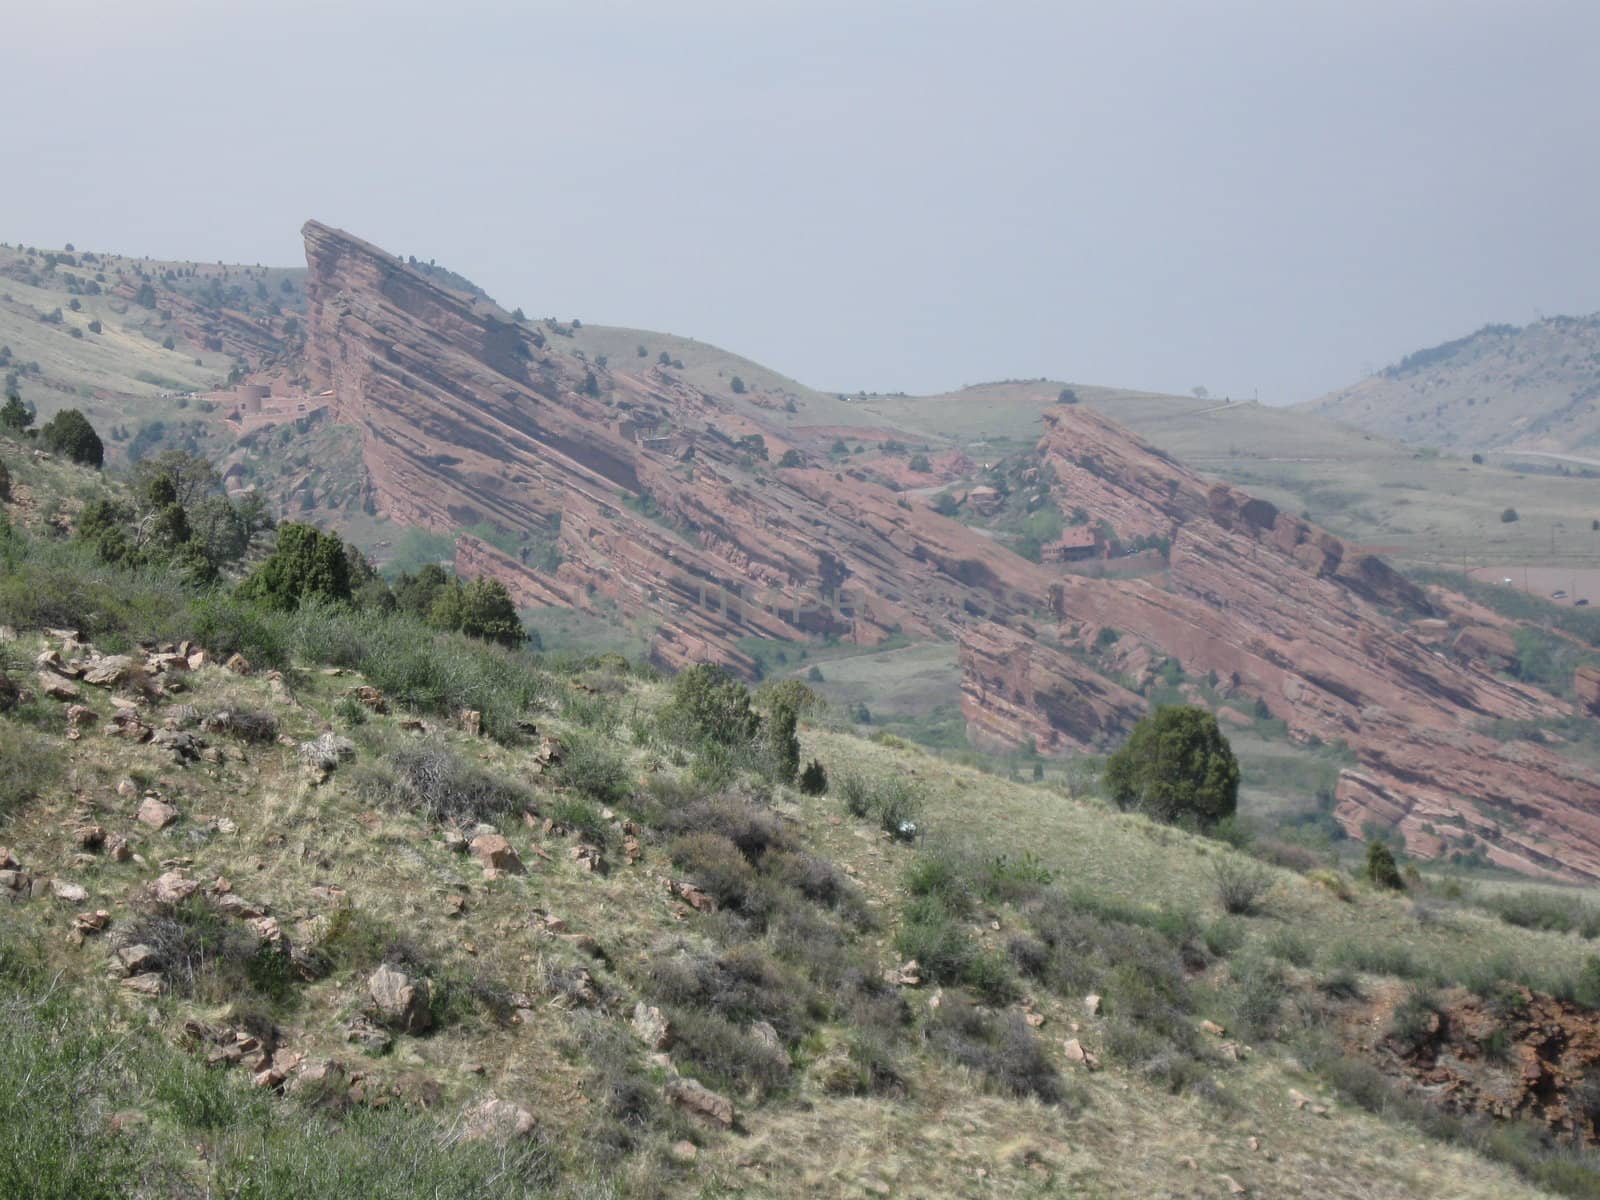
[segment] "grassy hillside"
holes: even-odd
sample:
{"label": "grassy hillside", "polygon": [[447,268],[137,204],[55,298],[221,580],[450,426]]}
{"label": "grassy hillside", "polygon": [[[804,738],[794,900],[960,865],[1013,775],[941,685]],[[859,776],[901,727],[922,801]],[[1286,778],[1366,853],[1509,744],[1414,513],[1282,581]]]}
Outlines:
{"label": "grassy hillside", "polygon": [[1600,316],[1553,317],[1522,327],[1491,325],[1462,338],[1414,352],[1363,381],[1305,405],[1309,411],[1401,441],[1472,451],[1541,452],[1552,460],[1582,463],[1600,450]]}
{"label": "grassy hillside", "polygon": [[[76,467],[20,463],[31,505],[10,504],[0,543],[0,672],[29,696],[0,684],[0,859],[0,1196],[242,1196],[1149,1195],[1511,1196],[1600,1194],[1600,1163],[1520,1122],[1480,1124],[1440,1112],[1400,1084],[1415,1015],[1531,988],[1600,1005],[1593,902],[1568,890],[1473,890],[1416,880],[1409,895],[1375,888],[1304,845],[1236,846],[1109,808],[1092,789],[1008,782],[922,753],[893,738],[862,739],[828,710],[811,712],[786,751],[781,692],[718,691],[662,678],[617,657],[531,655],[428,629],[409,617],[339,605],[268,611],[224,586],[201,592],[162,570],[113,567],[42,520],[109,486]],[[826,792],[801,790],[783,763],[793,754],[826,767]],[[907,649],[909,671],[940,669]],[[394,971],[417,991],[379,987]],[[1352,1030],[1377,1030],[1369,1053]]]}
{"label": "grassy hillside", "polygon": [[114,456],[146,426],[159,421],[172,428],[189,424],[203,441],[215,423],[208,408],[179,395],[221,388],[241,359],[228,338],[205,333],[206,326],[224,329],[227,311],[249,319],[282,322],[304,310],[303,269],[136,259],[117,254],[0,246],[0,360],[7,388],[37,408],[41,420],[66,407],[80,408],[100,429],[120,435],[106,439]]}

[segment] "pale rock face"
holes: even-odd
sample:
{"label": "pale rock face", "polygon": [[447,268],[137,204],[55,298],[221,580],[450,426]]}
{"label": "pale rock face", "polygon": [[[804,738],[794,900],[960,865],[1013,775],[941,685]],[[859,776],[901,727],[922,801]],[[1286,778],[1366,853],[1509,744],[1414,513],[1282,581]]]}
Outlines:
{"label": "pale rock face", "polygon": [[431,1027],[432,1021],[430,1010],[431,992],[426,980],[413,978],[397,967],[384,963],[368,979],[368,989],[375,1006],[386,1023],[404,1033],[413,1034],[424,1032]]}
{"label": "pale rock face", "polygon": [[135,818],[141,823],[155,830],[164,829],[178,820],[180,815],[179,810],[174,806],[153,796],[143,798]]}
{"label": "pale rock face", "polygon": [[736,1120],[734,1105],[730,1099],[712,1091],[697,1081],[684,1077],[677,1077],[668,1081],[666,1091],[667,1098],[677,1106],[694,1115],[725,1128],[732,1128]]}

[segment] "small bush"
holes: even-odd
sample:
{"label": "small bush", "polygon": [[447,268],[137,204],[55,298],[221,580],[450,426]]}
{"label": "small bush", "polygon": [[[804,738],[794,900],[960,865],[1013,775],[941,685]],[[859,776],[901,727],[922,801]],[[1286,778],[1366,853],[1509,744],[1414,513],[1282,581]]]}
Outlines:
{"label": "small bush", "polygon": [[1058,1104],[1065,1095],[1062,1081],[1034,1034],[1020,1015],[987,1013],[958,994],[947,994],[941,1006],[934,1013],[928,1025],[928,1042],[943,1055],[978,1072],[996,1092],[1019,1097],[1033,1097],[1047,1104]]}
{"label": "small bush", "polygon": [[1591,1010],[1600,1009],[1600,956],[1590,956],[1585,962],[1579,973],[1573,992],[1573,999],[1580,1005]]}
{"label": "small bush", "polygon": [[753,1093],[762,1099],[782,1089],[789,1079],[790,1067],[788,1056],[780,1049],[768,1044],[714,1010],[674,1010],[671,1017],[675,1035],[674,1056],[690,1065],[694,1073],[714,1087]]}
{"label": "small bush", "polygon": [[281,620],[248,604],[220,597],[209,597],[194,603],[192,617],[194,638],[214,655],[224,659],[235,653],[240,654],[257,668],[283,668],[289,665],[290,654],[284,624]]}
{"label": "small bush", "polygon": [[1392,852],[1386,843],[1375,839],[1368,843],[1366,857],[1365,876],[1373,885],[1383,889],[1397,891],[1404,890],[1405,884]]}
{"label": "small bush", "polygon": [[828,789],[828,780],[826,771],[821,762],[813,758],[800,773],[798,784],[802,794],[814,796],[825,795]]}
{"label": "small bush", "polygon": [[227,915],[202,893],[177,904],[150,903],[135,915],[122,934],[127,944],[145,944],[155,952],[157,969],[170,986],[183,994],[196,994],[208,980],[207,998],[214,1000],[236,994],[241,988],[275,999],[287,992],[286,954],[259,938],[251,929]]}
{"label": "small bush", "polygon": [[1281,968],[1268,960],[1251,958],[1236,966],[1233,971],[1232,1008],[1235,1026],[1240,1034],[1251,1040],[1263,1040],[1272,1036],[1277,1029],[1283,1001],[1287,994],[1287,985]]}
{"label": "small bush", "polygon": [[574,789],[597,803],[615,806],[626,800],[631,790],[631,773],[625,759],[600,738],[590,735],[574,735],[564,743],[562,759],[556,772],[556,778],[563,786]]}
{"label": "small bush", "polygon": [[1486,906],[1507,923],[1522,928],[1564,933],[1573,932],[1590,939],[1600,937],[1600,910],[1571,895],[1531,889],[1492,896]]}
{"label": "small bush", "polygon": [[494,820],[527,807],[532,801],[525,789],[464,760],[442,742],[432,741],[413,746],[403,746],[388,755],[386,764],[364,764],[357,774],[357,790],[371,803],[421,813],[430,821],[466,824]]}
{"label": "small bush", "polygon": [[896,938],[896,949],[903,957],[917,961],[926,977],[938,983],[969,986],[992,1002],[1003,1002],[1015,996],[1015,987],[1003,959],[983,951],[966,927],[937,899],[931,896],[914,899],[906,908],[902,924]]}
{"label": "small bush", "polygon": [[247,743],[262,744],[274,741],[278,734],[278,719],[271,713],[261,710],[236,707],[214,713],[203,720],[204,727],[209,731],[224,733]]}
{"label": "small bush", "polygon": [[1246,939],[1246,931],[1243,923],[1230,916],[1224,916],[1208,924],[1203,933],[1203,940],[1209,952],[1216,957],[1225,958],[1230,956],[1242,947]]}
{"label": "small bush", "polygon": [[738,910],[743,907],[755,886],[756,871],[734,843],[726,837],[716,833],[700,832],[676,839],[670,847],[669,854],[675,865],[689,875],[693,882],[710,894],[721,907]]}
{"label": "small bush", "polygon": [[1336,944],[1329,953],[1330,966],[1346,968],[1370,974],[1386,975],[1404,979],[1420,978],[1425,972],[1405,946],[1379,943],[1349,941]]}
{"label": "small bush", "polygon": [[1217,900],[1227,914],[1246,916],[1257,914],[1261,900],[1272,886],[1273,881],[1269,873],[1231,856],[1224,856],[1215,862],[1212,873]]}
{"label": "small bush", "polygon": [[945,847],[922,850],[907,868],[904,878],[905,888],[914,897],[936,897],[948,911],[959,914],[967,911],[971,904],[970,884],[965,869],[952,851]]}
{"label": "small bush", "polygon": [[1274,932],[1266,941],[1266,952],[1272,956],[1297,967],[1305,968],[1311,965],[1315,957],[1313,948],[1306,939],[1291,929],[1281,929]]}
{"label": "small bush", "polygon": [[842,772],[838,778],[838,792],[846,810],[853,818],[865,819],[872,812],[873,798],[871,784],[866,776],[858,772]]}
{"label": "small bush", "polygon": [[1336,968],[1319,980],[1317,984],[1318,990],[1331,999],[1338,1000],[1359,1000],[1363,994],[1356,974],[1348,968]]}
{"label": "small bush", "polygon": [[603,846],[610,838],[610,826],[595,803],[581,796],[563,796],[546,806],[546,815],[558,826],[571,830],[591,844]]}
{"label": "small bush", "polygon": [[1420,988],[1412,988],[1395,1008],[1387,1032],[1389,1037],[1399,1044],[1408,1052],[1417,1052],[1440,1031],[1443,1019],[1438,1001],[1430,991]]}

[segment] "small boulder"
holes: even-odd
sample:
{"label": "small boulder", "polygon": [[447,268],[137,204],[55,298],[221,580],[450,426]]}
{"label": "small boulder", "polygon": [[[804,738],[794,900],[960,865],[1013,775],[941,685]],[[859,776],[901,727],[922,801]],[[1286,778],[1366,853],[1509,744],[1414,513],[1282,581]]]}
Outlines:
{"label": "small boulder", "polygon": [[507,839],[497,833],[483,833],[473,838],[470,844],[471,851],[484,868],[512,874],[525,874],[525,868],[520,858]]}
{"label": "small boulder", "polygon": [[669,1080],[666,1086],[666,1096],[670,1102],[693,1115],[709,1121],[725,1129],[732,1129],[736,1120],[736,1113],[732,1101],[688,1077],[677,1077]]}
{"label": "small boulder", "polygon": [[631,1025],[634,1035],[648,1048],[655,1051],[664,1051],[670,1048],[674,1040],[674,1034],[669,1020],[658,1007],[645,1005],[641,1002],[635,1005]]}
{"label": "small boulder", "polygon": [[87,900],[88,894],[85,888],[79,884],[64,880],[56,879],[51,881],[51,891],[55,898],[67,903],[80,904]]}
{"label": "small boulder", "polygon": [[180,904],[196,893],[199,887],[197,882],[189,878],[180,870],[174,869],[166,872],[157,878],[151,886],[151,893],[154,899],[162,904],[173,905]]}
{"label": "small boulder", "polygon": [[114,951],[111,960],[112,973],[122,976],[133,976],[155,972],[159,964],[158,954],[151,946],[140,943],[121,947]]}
{"label": "small boulder", "polygon": [[141,823],[155,830],[164,829],[178,820],[180,816],[179,809],[155,796],[146,796],[141,803],[135,818]]}
{"label": "small boulder", "polygon": [[74,929],[78,932],[84,934],[98,933],[106,929],[110,921],[110,913],[105,910],[78,912],[74,918]]}
{"label": "small boulder", "polygon": [[459,1140],[504,1143],[531,1137],[536,1128],[536,1120],[530,1111],[516,1104],[493,1097],[488,1097],[463,1115],[463,1125]]}
{"label": "small boulder", "polygon": [[159,973],[150,972],[131,976],[121,980],[121,986],[128,991],[153,998],[161,995],[164,984],[163,978]]}
{"label": "small boulder", "polygon": [[90,663],[83,675],[84,682],[97,686],[114,686],[127,680],[135,669],[135,662],[131,657],[124,655],[114,655],[97,659]]}
{"label": "small boulder", "polygon": [[428,982],[424,979],[414,979],[402,970],[389,964],[382,964],[368,979],[368,989],[373,1001],[386,1024],[405,1033],[414,1034],[426,1031],[432,1024],[430,1008],[431,994]]}
{"label": "small boulder", "polygon": [[1063,1048],[1066,1059],[1070,1062],[1079,1064],[1091,1071],[1098,1069],[1099,1065],[1098,1057],[1082,1045],[1078,1039],[1072,1038],[1065,1042]]}
{"label": "small boulder", "polygon": [[77,701],[81,695],[80,689],[66,678],[51,671],[41,671],[36,674],[36,681],[42,694],[60,701]]}
{"label": "small boulder", "polygon": [[884,972],[884,980],[892,986],[903,987],[918,987],[923,982],[919,964],[914,958],[906,961],[896,968],[890,968]]}

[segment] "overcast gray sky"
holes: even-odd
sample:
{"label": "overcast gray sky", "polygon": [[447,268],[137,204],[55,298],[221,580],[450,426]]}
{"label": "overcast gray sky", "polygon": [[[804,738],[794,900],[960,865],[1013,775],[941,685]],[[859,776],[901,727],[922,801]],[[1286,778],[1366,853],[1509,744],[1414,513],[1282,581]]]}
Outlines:
{"label": "overcast gray sky", "polygon": [[991,378],[1035,376],[1183,391],[1194,385],[1278,403],[1309,398],[1413,349],[1494,322],[1600,309],[1600,5],[1591,0],[1215,0],[1211,3],[827,0],[450,0],[39,0],[7,6],[5,181],[0,187],[0,239],[174,257],[300,263],[299,223],[313,215],[401,253],[439,260],[529,313],[635,325],[711,340],[827,390],[936,390]]}

